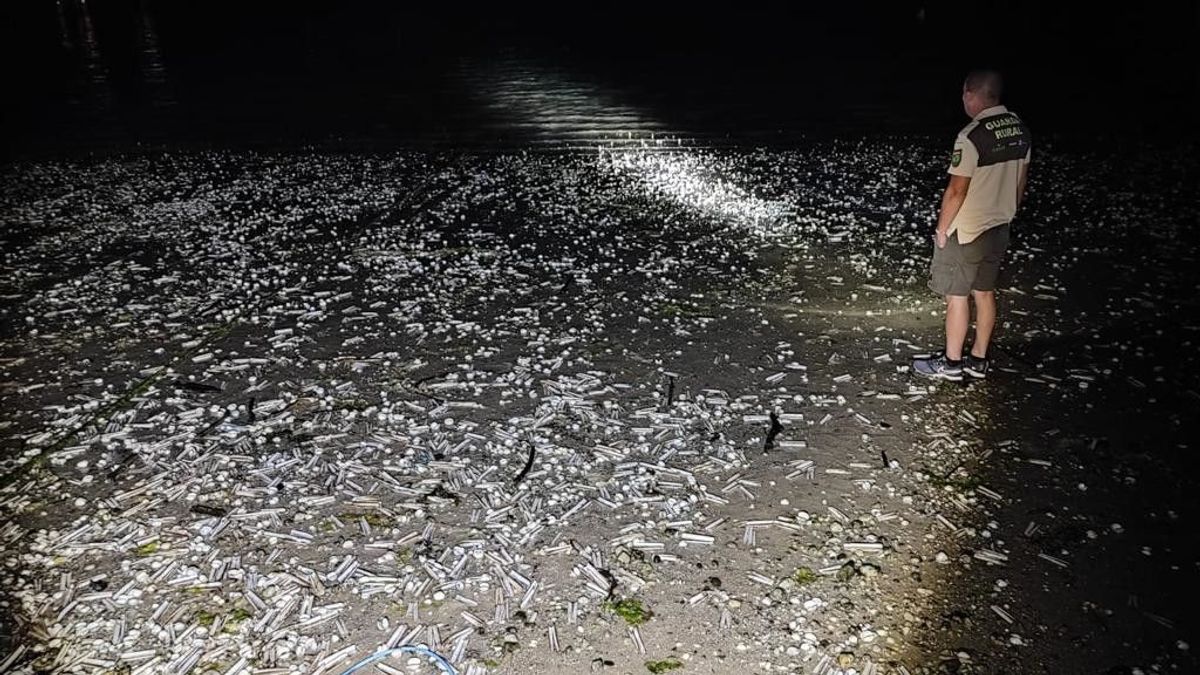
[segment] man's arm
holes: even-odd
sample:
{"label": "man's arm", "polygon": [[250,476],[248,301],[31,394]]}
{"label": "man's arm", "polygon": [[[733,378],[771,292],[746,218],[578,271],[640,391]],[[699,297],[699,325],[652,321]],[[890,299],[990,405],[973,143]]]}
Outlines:
{"label": "man's arm", "polygon": [[965,200],[969,186],[971,182],[971,177],[952,174],[943,195],[941,204],[936,233],[938,247],[944,247],[948,236],[948,230],[959,212]]}
{"label": "man's arm", "polygon": [[1018,209],[1022,205],[1026,195],[1027,182],[1029,167],[1029,163],[1025,161],[1020,168],[1017,189],[1017,205]]}

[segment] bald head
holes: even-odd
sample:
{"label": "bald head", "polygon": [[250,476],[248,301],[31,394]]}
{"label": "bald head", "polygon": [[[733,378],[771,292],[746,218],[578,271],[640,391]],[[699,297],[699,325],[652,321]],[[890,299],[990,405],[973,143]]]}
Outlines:
{"label": "bald head", "polygon": [[964,84],[965,91],[973,93],[982,99],[993,104],[999,104],[1003,91],[1003,79],[999,72],[992,70],[974,70],[967,75]]}
{"label": "bald head", "polygon": [[964,110],[968,116],[973,118],[984,110],[1000,104],[1003,84],[1002,76],[995,70],[975,70],[968,74],[964,82],[962,98]]}

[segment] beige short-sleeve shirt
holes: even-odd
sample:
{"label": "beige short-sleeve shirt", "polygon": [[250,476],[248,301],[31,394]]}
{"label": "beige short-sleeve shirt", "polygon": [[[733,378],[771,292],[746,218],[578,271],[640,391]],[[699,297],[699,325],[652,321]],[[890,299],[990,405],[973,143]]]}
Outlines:
{"label": "beige short-sleeve shirt", "polygon": [[1020,171],[1030,161],[1032,144],[1029,131],[1021,119],[1001,105],[988,108],[978,114],[956,137],[948,173],[972,178],[966,197],[948,232],[957,232],[960,244],[969,243],[989,228],[1009,223],[1015,215],[1017,207]]}

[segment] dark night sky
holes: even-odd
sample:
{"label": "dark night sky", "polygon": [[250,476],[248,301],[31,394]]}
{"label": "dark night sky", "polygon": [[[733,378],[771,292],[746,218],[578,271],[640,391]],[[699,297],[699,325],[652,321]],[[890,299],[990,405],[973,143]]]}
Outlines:
{"label": "dark night sky", "polygon": [[[966,69],[983,65],[1001,68],[1009,78],[1009,103],[1043,133],[1099,132],[1118,135],[1188,131],[1200,81],[1196,67],[1197,4],[1180,2],[1146,11],[1141,4],[1069,6],[1061,3],[804,3],[798,8],[752,6],[698,11],[691,5],[613,4],[516,10],[439,4],[435,9],[379,3],[326,3],[325,8],[305,9],[303,3],[94,0],[87,5],[105,81],[105,105],[95,105],[84,75],[86,56],[72,27],[80,25],[76,1],[63,1],[62,19],[53,1],[5,3],[6,139],[21,145],[58,137],[70,126],[82,142],[113,130],[113,138],[219,140],[238,131],[249,137],[266,129],[300,140],[347,132],[403,136],[407,127],[428,126],[469,104],[447,92],[446,80],[464,55],[482,62],[511,55],[560,68],[583,80],[607,84],[627,94],[627,100],[676,123],[720,131],[869,132],[915,131],[940,133],[961,122],[957,88]],[[140,47],[147,24],[153,27],[172,105],[155,110]]]}

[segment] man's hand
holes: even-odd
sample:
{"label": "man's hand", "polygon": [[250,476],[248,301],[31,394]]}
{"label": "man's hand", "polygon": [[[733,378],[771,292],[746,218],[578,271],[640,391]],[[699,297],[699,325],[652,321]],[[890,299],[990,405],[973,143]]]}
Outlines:
{"label": "man's hand", "polygon": [[971,181],[970,177],[951,175],[949,182],[944,192],[934,237],[939,248],[944,248],[947,240],[950,227],[966,198]]}

